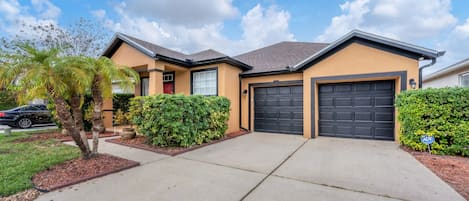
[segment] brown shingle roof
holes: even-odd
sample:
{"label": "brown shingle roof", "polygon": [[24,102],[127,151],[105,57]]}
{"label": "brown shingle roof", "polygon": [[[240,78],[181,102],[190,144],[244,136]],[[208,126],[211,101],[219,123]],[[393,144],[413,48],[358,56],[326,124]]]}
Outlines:
{"label": "brown shingle roof", "polygon": [[123,35],[134,42],[156,54],[176,59],[183,61],[189,60],[196,61],[201,61],[227,57],[227,55],[221,53],[211,49],[206,50],[191,54],[186,54],[172,50],[163,47],[134,37],[125,34],[121,34]]}
{"label": "brown shingle roof", "polygon": [[214,50],[210,49],[206,50],[188,55],[187,54],[187,59],[190,59],[194,61],[201,61],[213,59],[226,57],[228,56],[224,54]]}
{"label": "brown shingle roof", "polygon": [[182,53],[172,50],[163,47],[137,38],[124,34],[120,33],[123,35],[134,42],[147,49],[151,51],[156,54],[172,58],[177,59],[184,61],[186,57],[186,55]]}
{"label": "brown shingle roof", "polygon": [[233,57],[233,58],[254,67],[253,69],[245,72],[242,74],[247,74],[276,71],[285,70],[287,66],[291,67],[297,64],[306,59],[315,53],[319,51],[329,44],[321,43],[297,42],[281,42],[246,53]]}

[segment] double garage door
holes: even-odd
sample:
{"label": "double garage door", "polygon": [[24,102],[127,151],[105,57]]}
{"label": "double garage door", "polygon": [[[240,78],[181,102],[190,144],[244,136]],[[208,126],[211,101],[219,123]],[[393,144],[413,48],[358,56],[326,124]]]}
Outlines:
{"label": "double garage door", "polygon": [[[324,136],[390,140],[394,140],[394,101],[395,87],[393,79],[384,81],[373,81],[344,83],[324,84],[319,85],[318,95],[319,115],[318,123],[320,136]],[[303,86],[282,86],[280,87],[271,87],[255,88],[254,93],[254,130],[264,132],[303,134]]]}

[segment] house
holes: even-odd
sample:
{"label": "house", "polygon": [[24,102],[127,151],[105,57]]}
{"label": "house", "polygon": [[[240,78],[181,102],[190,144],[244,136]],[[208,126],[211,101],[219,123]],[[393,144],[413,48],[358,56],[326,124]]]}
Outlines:
{"label": "house", "polygon": [[447,67],[441,69],[424,77],[423,82],[423,88],[432,88],[451,87],[458,86],[465,87],[469,87],[469,58],[468,58]]}
{"label": "house", "polygon": [[[182,93],[186,95],[195,94],[225,96],[231,101],[231,110],[227,133],[243,129],[254,131],[303,135],[306,139],[321,136],[327,136],[398,141],[399,125],[396,120],[397,112],[394,107],[394,96],[402,91],[414,88],[419,80],[419,60],[434,60],[445,53],[360,31],[354,30],[332,43],[282,42],[232,57],[211,49],[191,54],[184,54],[121,33],[117,33],[103,54],[119,64],[130,66],[140,74],[141,83],[135,87],[135,95],[146,95]],[[112,107],[108,103],[105,116],[112,115]]]}

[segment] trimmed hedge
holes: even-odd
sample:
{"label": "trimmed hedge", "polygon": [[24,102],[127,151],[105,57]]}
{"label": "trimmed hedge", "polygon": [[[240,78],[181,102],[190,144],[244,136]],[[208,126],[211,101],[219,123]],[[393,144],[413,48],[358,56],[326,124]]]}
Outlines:
{"label": "trimmed hedge", "polygon": [[230,107],[230,102],[226,97],[211,96],[209,97],[197,95],[190,96],[161,94],[156,96],[146,96],[133,98],[131,102],[129,111],[132,123],[137,126],[138,131],[149,139],[150,144],[161,146],[175,146],[188,147],[196,144],[200,144],[224,137],[225,132],[228,128],[227,123],[229,117]]}
{"label": "trimmed hedge", "polygon": [[435,136],[435,143],[432,144],[432,152],[436,154],[444,154],[469,156],[469,88],[442,88],[440,89],[428,89],[407,91],[402,93],[397,97],[396,104],[399,111],[398,118],[401,124],[401,133],[400,140],[401,144],[405,145],[415,150],[424,151],[428,148],[426,145],[420,142],[420,137],[425,134]]}

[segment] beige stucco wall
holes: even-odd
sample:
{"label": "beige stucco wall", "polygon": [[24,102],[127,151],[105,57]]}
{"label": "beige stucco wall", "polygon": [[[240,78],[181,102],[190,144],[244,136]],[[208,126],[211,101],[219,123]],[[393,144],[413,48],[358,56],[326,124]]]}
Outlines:
{"label": "beige stucco wall", "polygon": [[[413,79],[418,83],[418,61],[405,57],[356,43],[352,43],[352,44],[339,51],[307,69],[303,72],[304,96],[304,136],[309,138],[313,135],[317,137],[318,129],[317,121],[318,117],[317,104],[317,84],[314,86],[316,90],[313,97],[311,93],[311,78],[334,76],[351,75],[390,72],[407,71],[407,89],[411,88],[408,84],[408,80]],[[322,83],[334,82],[351,81],[378,80],[391,79],[396,80],[396,93],[400,92],[400,77],[382,77],[380,78],[374,78],[336,81],[322,81]],[[315,98],[314,114],[316,119],[315,124],[315,130],[311,132],[311,97]],[[395,140],[398,141],[399,125],[397,119],[397,109],[396,111],[395,120],[396,124],[395,133]]]}
{"label": "beige stucco wall", "polygon": [[423,88],[434,88],[451,87],[460,86],[460,75],[464,74],[469,73],[469,66],[467,66],[467,67],[450,72],[444,75],[433,78],[432,79],[424,80],[422,84]]}
{"label": "beige stucco wall", "polygon": [[[253,130],[254,126],[254,112],[253,108],[254,104],[254,90],[252,89],[248,90],[249,84],[262,83],[267,83],[275,81],[282,81],[303,80],[303,73],[295,73],[293,74],[288,74],[274,75],[255,77],[243,78],[242,81],[241,91],[247,90],[250,91],[250,96],[246,95],[241,95],[241,106],[242,110],[241,113],[241,117],[242,127],[246,129]],[[249,128],[249,110],[251,110],[251,128]],[[251,103],[251,108],[249,108],[249,100]],[[250,97],[250,101],[249,98],[247,98]]]}
{"label": "beige stucco wall", "polygon": [[146,55],[125,43],[123,43],[116,51],[112,56],[111,59],[116,63],[121,65],[125,65],[129,67],[135,67],[140,66],[151,65],[148,67],[153,67],[155,62],[154,60]]}

